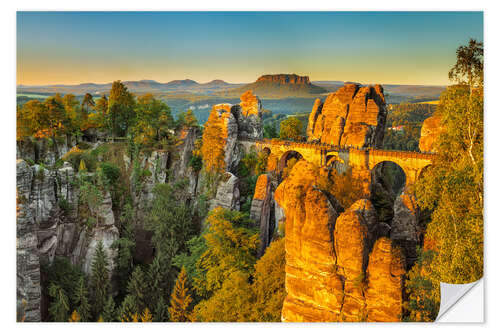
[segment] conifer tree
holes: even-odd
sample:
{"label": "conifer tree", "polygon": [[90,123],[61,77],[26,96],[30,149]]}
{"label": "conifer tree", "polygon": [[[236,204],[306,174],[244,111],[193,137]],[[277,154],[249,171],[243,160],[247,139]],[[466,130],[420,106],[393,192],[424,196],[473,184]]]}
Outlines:
{"label": "conifer tree", "polygon": [[53,284],[49,288],[49,294],[53,299],[51,303],[49,308],[49,312],[52,318],[56,322],[67,322],[69,315],[69,300],[64,290],[57,285]]}
{"label": "conifer tree", "polygon": [[91,278],[91,287],[92,297],[91,297],[94,307],[94,316],[97,318],[102,312],[105,304],[108,297],[109,281],[109,277],[108,262],[106,254],[103,245],[102,241],[99,241],[96,250],[93,261],[91,267],[92,271]]}
{"label": "conifer tree", "polygon": [[84,277],[83,276],[79,279],[73,300],[74,304],[78,306],[76,310],[78,314],[81,321],[85,322],[91,320],[91,315],[90,306],[88,298],[88,293],[87,289],[85,285]]}
{"label": "conifer tree", "polygon": [[165,299],[166,295],[165,292],[166,284],[165,279],[165,275],[162,268],[161,261],[158,255],[157,255],[149,266],[148,273],[147,271],[146,278],[147,287],[146,290],[146,303],[147,307],[151,310],[154,315],[156,321],[166,321],[167,319]]}
{"label": "conifer tree", "polygon": [[146,308],[146,295],[147,285],[145,279],[145,275],[140,266],[137,266],[133,272],[127,286],[127,294],[131,297],[135,307],[138,313]]}
{"label": "conifer tree", "polygon": [[127,295],[123,301],[118,311],[118,315],[117,317],[118,321],[130,321],[130,319],[133,314],[138,312],[136,305],[132,296],[131,295]]}
{"label": "conifer tree", "polygon": [[103,321],[107,322],[111,322],[115,321],[116,317],[115,308],[115,304],[112,296],[110,295],[103,309],[102,317]]}
{"label": "conifer tree", "polygon": [[190,307],[192,300],[191,296],[188,289],[187,282],[187,276],[186,271],[184,267],[182,267],[175,284],[174,290],[171,296],[171,305],[169,309],[170,320],[174,322],[184,322],[191,321],[191,314]]}

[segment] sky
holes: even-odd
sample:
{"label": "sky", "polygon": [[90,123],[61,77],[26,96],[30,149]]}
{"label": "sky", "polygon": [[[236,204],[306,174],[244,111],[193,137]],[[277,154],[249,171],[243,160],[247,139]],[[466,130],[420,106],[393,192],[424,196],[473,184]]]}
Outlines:
{"label": "sky", "polygon": [[449,84],[447,73],[456,61],[455,52],[458,46],[466,44],[471,37],[483,41],[483,12],[17,12],[17,84],[30,85],[96,83],[148,79],[164,82],[188,78],[202,83],[217,79],[233,83],[253,82],[262,74],[292,73],[309,76],[312,81],[327,80],[350,81],[365,83],[445,85]]}

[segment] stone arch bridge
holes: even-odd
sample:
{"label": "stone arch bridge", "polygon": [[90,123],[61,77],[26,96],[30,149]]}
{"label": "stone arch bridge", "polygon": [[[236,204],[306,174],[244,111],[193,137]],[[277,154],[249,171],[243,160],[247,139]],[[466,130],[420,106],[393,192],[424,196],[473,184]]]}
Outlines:
{"label": "stone arch bridge", "polygon": [[392,162],[398,165],[404,171],[406,179],[406,186],[413,185],[420,175],[423,169],[430,165],[435,157],[435,153],[423,152],[425,153],[403,151],[381,150],[379,149],[338,146],[322,143],[304,142],[299,142],[274,139],[263,139],[261,140],[240,140],[239,142],[247,149],[253,146],[259,151],[267,151],[270,155],[272,168],[281,172],[286,165],[287,159],[297,153],[301,155],[306,161],[313,163],[319,166],[327,166],[335,163],[352,168],[353,173],[365,180],[370,181],[371,171],[379,164],[383,162]]}

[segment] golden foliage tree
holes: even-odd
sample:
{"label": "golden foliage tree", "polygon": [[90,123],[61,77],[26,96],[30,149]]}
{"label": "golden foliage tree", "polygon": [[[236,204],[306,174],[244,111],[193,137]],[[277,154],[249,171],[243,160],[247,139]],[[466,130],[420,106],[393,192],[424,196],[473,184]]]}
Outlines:
{"label": "golden foliage tree", "polygon": [[285,251],[283,238],[271,243],[266,252],[257,262],[254,267],[254,271],[249,272],[240,270],[234,270],[224,279],[221,287],[209,298],[198,303],[194,310],[195,318],[199,321],[219,322],[280,321],[283,302],[286,295],[285,290]]}
{"label": "golden foliage tree", "polygon": [[224,123],[224,119],[220,117],[217,111],[213,110],[210,115],[204,129],[202,139],[201,156],[202,156],[204,168],[207,173],[218,173],[220,174],[224,172],[226,167],[224,159],[225,155],[225,151],[224,150],[226,142],[226,138],[225,134],[226,132],[223,127]]}
{"label": "golden foliage tree", "polygon": [[280,139],[292,140],[296,141],[300,140],[302,132],[303,125],[301,121],[296,117],[289,117],[281,122],[280,125],[280,134],[279,132]]}
{"label": "golden foliage tree", "polygon": [[252,285],[252,289],[255,296],[255,305],[253,306],[252,321],[275,322],[281,321],[281,311],[286,294],[285,287],[285,238],[281,238],[272,242],[266,250],[265,254],[258,260],[255,266],[254,281]]}
{"label": "golden foliage tree", "polygon": [[192,300],[187,284],[187,276],[185,268],[183,266],[177,278],[175,285],[174,290],[171,296],[171,305],[169,309],[170,320],[174,322],[186,322],[191,321],[191,312],[190,307]]}
{"label": "golden foliage tree", "polygon": [[198,294],[206,298],[210,297],[214,292],[221,288],[224,281],[235,271],[251,272],[255,263],[259,242],[259,238],[257,232],[248,228],[253,222],[244,214],[240,212],[227,210],[220,207],[217,207],[210,212],[207,218],[206,223],[209,227],[204,236],[207,248],[200,258],[197,263],[197,269],[201,272],[200,276],[194,278],[194,286]]}

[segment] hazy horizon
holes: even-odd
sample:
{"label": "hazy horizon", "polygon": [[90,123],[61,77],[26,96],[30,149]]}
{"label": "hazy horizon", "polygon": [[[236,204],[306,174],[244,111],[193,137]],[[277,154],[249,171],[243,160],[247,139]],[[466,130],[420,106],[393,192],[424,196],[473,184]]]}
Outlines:
{"label": "hazy horizon", "polygon": [[411,85],[449,85],[447,72],[456,60],[456,48],[467,43],[470,37],[483,41],[483,12],[121,12],[17,12],[17,85],[72,85],[84,83],[106,84],[116,80],[129,81],[152,80],[163,83],[175,80],[189,79],[202,83],[218,79],[231,83],[253,83],[260,75],[282,73],[309,76],[311,81],[352,81],[368,84],[373,83]]}

